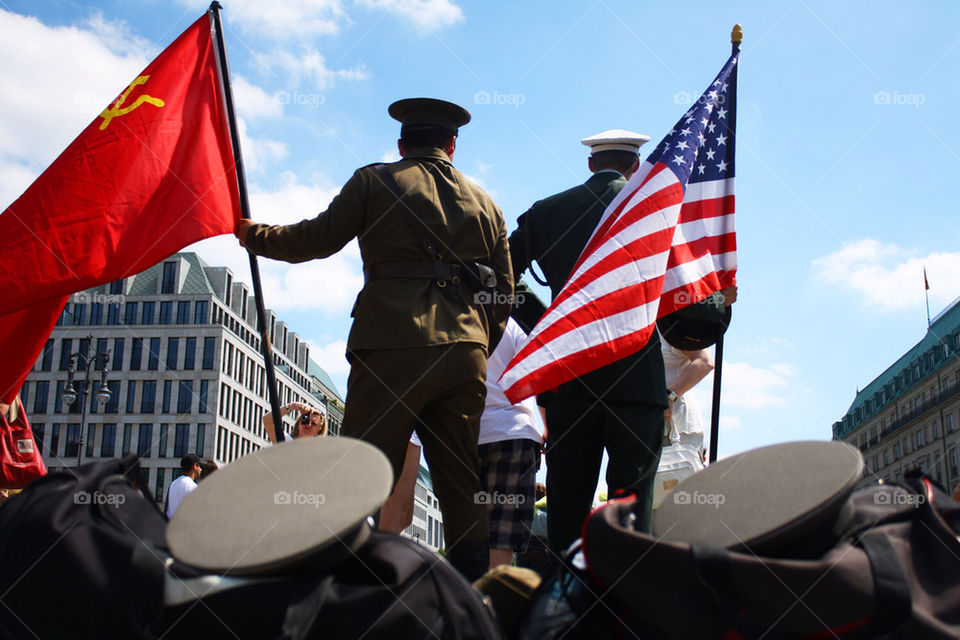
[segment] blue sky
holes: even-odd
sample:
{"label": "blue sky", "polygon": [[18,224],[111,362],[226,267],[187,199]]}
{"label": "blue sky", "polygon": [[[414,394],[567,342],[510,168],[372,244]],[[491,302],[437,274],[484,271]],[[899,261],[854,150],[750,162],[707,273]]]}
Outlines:
{"label": "blue sky", "polygon": [[[289,223],[318,213],[358,166],[394,157],[398,125],[386,115],[387,104],[402,97],[433,96],[458,102],[473,112],[474,121],[462,129],[454,163],[495,197],[509,226],[535,201],[587,179],[586,152],[579,139],[609,128],[626,128],[650,135],[652,149],[714,76],[728,57],[730,27],[743,23],[744,41],[739,76],[737,191],[740,296],[726,343],[720,453],[726,455],[772,442],[830,438],[830,425],[846,411],[855,393],[922,337],[926,326],[921,269],[927,267],[933,315],[960,295],[960,249],[956,227],[960,141],[954,122],[960,54],[959,8],[949,3],[723,2],[674,3],[411,0],[287,0],[280,11],[267,2],[224,1],[227,47],[240,117],[254,219]],[[9,204],[142,68],[205,10],[207,2],[33,2],[0,0],[0,58],[9,61],[0,68],[0,207]],[[362,281],[355,243],[332,259],[296,266],[262,261],[267,303],[313,346],[313,354],[344,392],[347,368],[343,353],[353,298]],[[211,264],[228,264],[239,278],[249,280],[245,255],[232,238],[217,238],[194,247]],[[709,405],[709,380],[697,392],[703,406]]]}

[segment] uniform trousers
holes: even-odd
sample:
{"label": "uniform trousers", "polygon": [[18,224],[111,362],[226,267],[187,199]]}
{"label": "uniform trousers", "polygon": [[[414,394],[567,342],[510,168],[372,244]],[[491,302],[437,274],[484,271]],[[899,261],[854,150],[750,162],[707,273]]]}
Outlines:
{"label": "uniform trousers", "polygon": [[479,424],[485,401],[486,349],[478,343],[461,342],[435,346],[378,350],[358,350],[347,353],[351,362],[343,424],[343,434],[376,445],[386,454],[393,468],[395,482],[400,476],[409,438],[415,430],[421,442],[443,518],[445,542],[448,549],[459,542],[489,541],[487,508],[480,495],[478,442]]}
{"label": "uniform trousers", "polygon": [[637,494],[637,529],[649,533],[655,476],[659,462],[664,430],[664,408],[655,404],[619,403],[592,397],[588,399],[555,398],[547,407],[548,440],[546,453],[547,469],[547,493],[548,539],[551,550],[559,555],[581,536],[583,524],[591,509],[605,447],[609,456],[606,479],[610,496],[620,489]]}

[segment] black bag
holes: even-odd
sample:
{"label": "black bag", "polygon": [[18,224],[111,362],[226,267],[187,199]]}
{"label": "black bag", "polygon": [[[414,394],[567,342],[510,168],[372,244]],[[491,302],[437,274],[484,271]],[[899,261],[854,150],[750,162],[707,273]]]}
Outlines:
{"label": "black bag", "polygon": [[931,479],[911,478],[903,485],[876,485],[853,492],[830,524],[810,533],[798,558],[793,544],[761,556],[714,547],[673,542],[634,532],[630,526],[634,500],[615,500],[590,515],[584,531],[582,569],[569,569],[541,590],[528,618],[524,639],[607,637],[736,639],[753,638],[933,639],[960,638],[960,508]]}
{"label": "black bag", "polygon": [[213,576],[173,561],[165,544],[166,521],[153,502],[131,484],[142,477],[135,455],[123,459],[89,463],[75,470],[56,472],[36,481],[0,508],[0,635],[7,638],[322,638],[500,638],[496,620],[478,592],[438,555],[400,536],[375,532],[359,550],[325,571],[306,563],[297,568],[250,578]]}

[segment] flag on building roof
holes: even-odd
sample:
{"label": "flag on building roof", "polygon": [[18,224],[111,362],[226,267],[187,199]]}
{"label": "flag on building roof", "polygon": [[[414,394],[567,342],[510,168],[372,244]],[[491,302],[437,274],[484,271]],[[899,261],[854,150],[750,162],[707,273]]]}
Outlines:
{"label": "flag on building roof", "polygon": [[737,66],[740,53],[735,51],[703,95],[698,98],[608,206],[564,286],[501,378],[507,395],[514,402],[549,389],[639,351],[650,339],[657,319],[734,284],[737,266],[734,224],[734,166]]}
{"label": "flag on building roof", "polygon": [[0,403],[12,400],[39,354],[69,294],[140,272],[199,239],[232,232],[240,215],[239,193],[219,62],[212,38],[213,17],[209,12],[193,24],[135,78],[0,217],[0,350],[4,355],[4,366],[0,370]]}

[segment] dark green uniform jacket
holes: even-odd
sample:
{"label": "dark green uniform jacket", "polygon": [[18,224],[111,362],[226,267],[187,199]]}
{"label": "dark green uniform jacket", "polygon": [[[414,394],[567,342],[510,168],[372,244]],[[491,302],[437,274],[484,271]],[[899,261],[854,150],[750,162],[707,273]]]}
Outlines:
{"label": "dark green uniform jacket", "polygon": [[[393,262],[427,262],[431,260],[415,234],[408,214],[383,182],[373,166],[358,169],[325,211],[314,218],[286,226],[254,225],[247,235],[247,245],[255,254],[295,263],[331,256],[356,236],[365,266]],[[474,292],[465,284],[440,287],[431,279],[390,279],[369,280],[359,294],[352,313],[354,321],[348,340],[348,350],[406,348],[466,342],[480,343],[492,352],[505,326],[508,304],[498,306],[496,313],[474,302]],[[513,285],[505,225],[501,212],[489,196],[454,168],[448,156],[440,149],[422,149],[386,166],[405,195],[403,202],[411,207],[446,262],[482,262],[494,268],[501,300],[509,301]],[[318,283],[318,295],[322,295],[322,283]]]}
{"label": "dark green uniform jacket", "polygon": [[[602,171],[595,174],[583,184],[535,203],[518,221],[518,227],[509,238],[513,270],[517,277],[535,260],[541,268],[554,298],[559,293],[607,206],[626,183],[623,176],[613,171]],[[667,406],[664,370],[658,335],[655,331],[646,346],[636,353],[560,386],[558,397],[597,397],[612,401],[646,403]]]}

